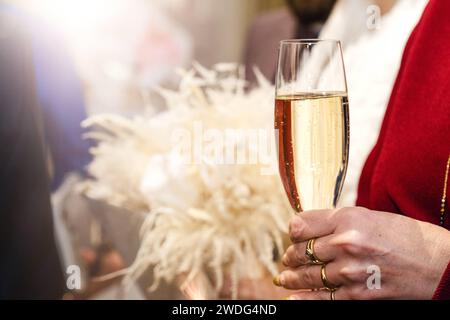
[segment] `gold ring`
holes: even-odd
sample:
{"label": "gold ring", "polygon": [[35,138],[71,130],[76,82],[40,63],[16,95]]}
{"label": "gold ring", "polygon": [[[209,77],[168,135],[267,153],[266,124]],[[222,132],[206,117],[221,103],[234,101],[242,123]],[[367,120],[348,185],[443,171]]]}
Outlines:
{"label": "gold ring", "polygon": [[325,263],[319,259],[315,254],[314,249],[315,238],[312,239],[308,240],[306,247],[305,255],[307,256],[312,264],[319,265]]}
{"label": "gold ring", "polygon": [[326,274],[326,264],[323,264],[321,267],[321,279],[325,288],[329,291],[335,291],[338,287],[329,281]]}
{"label": "gold ring", "polygon": [[334,290],[330,290],[330,300],[335,301],[336,299],[336,295],[335,295],[337,290],[336,289]]}

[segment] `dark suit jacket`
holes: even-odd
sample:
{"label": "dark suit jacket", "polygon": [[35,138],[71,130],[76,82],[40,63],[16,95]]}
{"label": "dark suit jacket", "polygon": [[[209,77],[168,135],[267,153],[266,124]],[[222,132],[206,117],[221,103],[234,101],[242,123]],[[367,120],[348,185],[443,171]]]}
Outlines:
{"label": "dark suit jacket", "polygon": [[49,194],[49,182],[41,131],[41,122],[35,94],[35,85],[29,38],[18,22],[10,15],[3,13],[1,17],[0,36],[0,199],[0,299],[7,299],[48,299],[56,299],[62,297],[64,281],[55,243]]}

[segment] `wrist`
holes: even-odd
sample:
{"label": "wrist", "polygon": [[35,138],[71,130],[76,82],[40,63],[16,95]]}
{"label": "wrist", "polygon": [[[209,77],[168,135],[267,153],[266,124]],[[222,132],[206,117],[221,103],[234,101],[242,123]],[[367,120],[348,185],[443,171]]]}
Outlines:
{"label": "wrist", "polygon": [[429,245],[430,249],[430,264],[433,265],[434,290],[436,290],[443,285],[449,287],[448,289],[450,290],[450,274],[446,276],[446,273],[450,273],[448,269],[450,261],[450,231],[444,228],[434,225],[429,225],[433,228],[433,232],[427,233],[426,234],[432,236],[428,240]]}
{"label": "wrist", "polygon": [[444,271],[450,262],[450,231],[444,228],[436,226],[439,230],[438,236],[436,238],[436,243],[435,241],[437,251],[435,254],[436,259],[438,264],[440,264],[442,268],[441,267],[442,271]]}

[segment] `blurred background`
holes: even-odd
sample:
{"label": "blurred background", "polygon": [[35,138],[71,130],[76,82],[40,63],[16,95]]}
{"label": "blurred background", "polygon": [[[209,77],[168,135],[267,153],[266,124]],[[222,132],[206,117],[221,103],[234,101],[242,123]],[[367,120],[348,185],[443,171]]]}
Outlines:
{"label": "blurred background", "polygon": [[[42,134],[42,143],[46,161],[42,166],[30,155],[4,150],[3,157],[11,155],[29,160],[25,163],[15,162],[16,172],[24,172],[22,165],[30,169],[30,176],[10,172],[10,181],[4,177],[1,198],[10,201],[9,211],[21,211],[15,206],[28,196],[36,199],[36,184],[26,192],[20,184],[21,196],[8,196],[5,190],[13,190],[11,183],[18,176],[25,183],[37,180],[33,174],[44,168],[48,174],[48,181],[42,181],[42,191],[48,183],[58,248],[63,265],[81,264],[89,271],[80,293],[68,294],[65,298],[181,298],[181,294],[169,284],[155,293],[145,291],[151,275],[126,295],[121,295],[114,279],[100,283],[91,281],[93,277],[122,270],[134,260],[139,244],[139,229],[143,217],[84,198],[73,191],[73,186],[85,176],[85,167],[91,160],[89,153],[90,143],[83,139],[80,122],[88,116],[106,112],[130,116],[147,113],[149,104],[153,106],[152,112],[165,109],[163,101],[152,89],[159,87],[176,88],[179,80],[176,69],[190,68],[195,60],[205,67],[231,62],[244,65],[249,88],[257,82],[252,69],[257,66],[270,82],[274,81],[278,43],[281,39],[298,38],[329,38],[342,40],[348,79],[352,126],[350,166],[341,205],[350,205],[354,203],[359,175],[365,160],[378,136],[379,128],[400,63],[403,49],[426,4],[425,0],[104,0],[0,0],[0,84],[2,103],[2,141],[13,148],[11,137],[22,137],[25,129],[31,138]],[[10,121],[22,117],[13,102],[24,96],[36,98],[31,101],[17,100],[27,113],[33,109],[41,123],[35,128]],[[265,291],[262,284],[257,291],[247,290],[249,298],[274,297],[270,278]],[[38,231],[31,227],[23,233],[20,241],[34,241],[30,234]],[[35,220],[25,219],[31,225],[37,221],[51,226],[51,222],[36,216]],[[24,146],[37,144],[29,140],[20,142]],[[12,235],[7,241],[14,241],[20,237]],[[50,248],[43,243],[43,251]]]}

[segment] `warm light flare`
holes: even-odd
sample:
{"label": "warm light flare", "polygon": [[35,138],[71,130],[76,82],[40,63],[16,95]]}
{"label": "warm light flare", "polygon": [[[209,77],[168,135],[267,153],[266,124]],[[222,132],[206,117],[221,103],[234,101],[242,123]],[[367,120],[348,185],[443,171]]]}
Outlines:
{"label": "warm light flare", "polygon": [[73,32],[77,30],[91,30],[99,26],[117,13],[121,6],[126,2],[122,0],[41,0],[39,1],[28,1],[22,4],[39,16],[43,18],[53,25],[58,27],[67,32]]}

